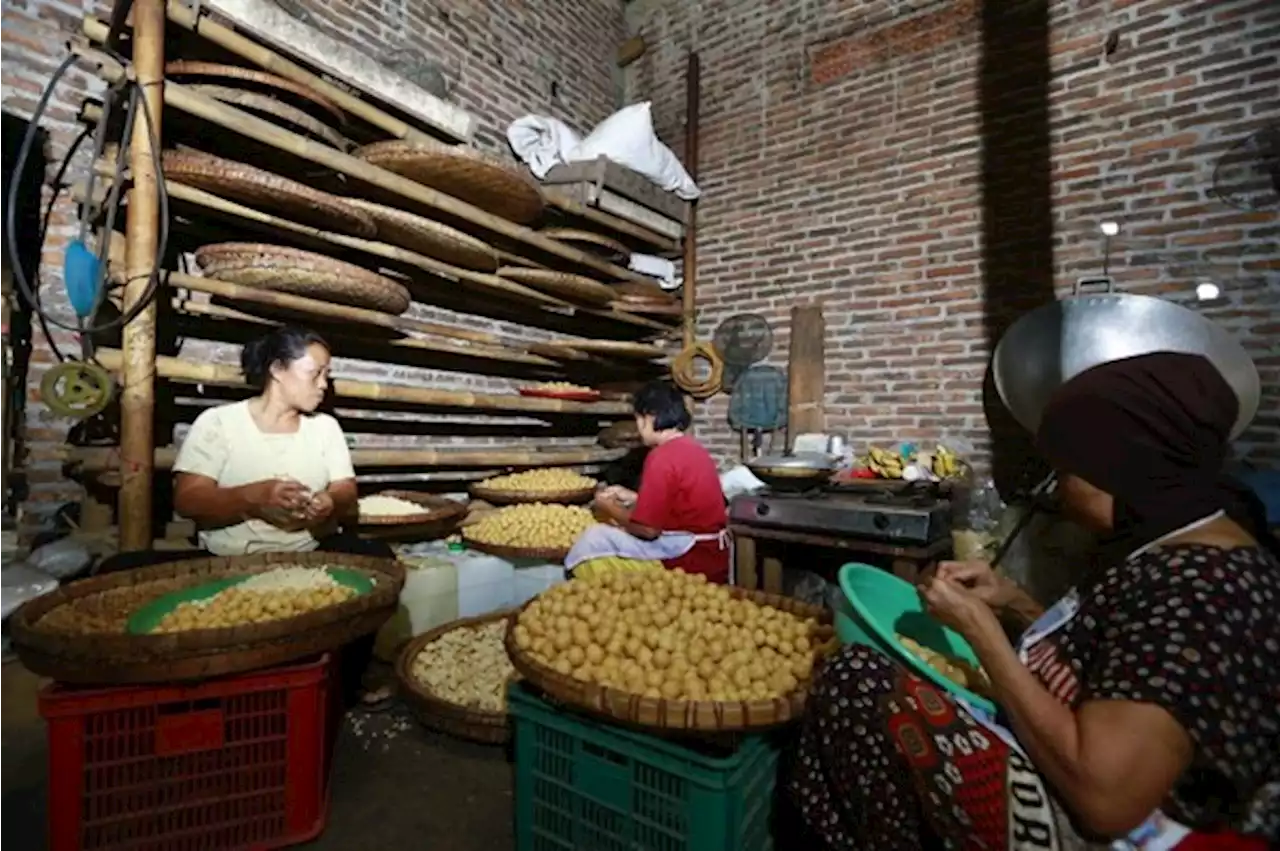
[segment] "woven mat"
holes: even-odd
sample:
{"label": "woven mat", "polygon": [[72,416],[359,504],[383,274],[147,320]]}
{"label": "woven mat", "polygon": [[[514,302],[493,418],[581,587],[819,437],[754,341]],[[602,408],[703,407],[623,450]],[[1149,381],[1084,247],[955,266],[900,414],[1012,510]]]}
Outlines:
{"label": "woven mat", "polygon": [[283,77],[258,70],[213,62],[180,60],[168,63],[165,67],[165,77],[185,77],[241,81],[280,93],[286,93],[323,110],[331,116],[341,125],[346,124],[346,116],[338,106],[323,95],[311,88]]}
{"label": "woven mat", "polygon": [[545,205],[541,190],[531,177],[515,166],[509,165],[472,148],[421,141],[391,140],[368,145],[355,150],[354,156],[512,221],[527,224],[539,218]]}
{"label": "woven mat", "polygon": [[606,304],[615,297],[615,292],[611,287],[584,276],[550,270],[511,266],[504,266],[496,272],[500,277],[569,299],[594,304]]}
{"label": "woven mat", "polygon": [[541,233],[550,238],[572,244],[576,247],[614,263],[623,263],[629,259],[631,253],[626,245],[617,240],[602,234],[573,228],[554,227],[542,229]]}
{"label": "woven mat", "polygon": [[293,129],[300,129],[315,138],[343,151],[347,149],[348,143],[337,131],[303,110],[268,95],[231,86],[212,84],[193,84],[188,87],[194,91],[230,105],[236,106],[288,125]]}
{"label": "woven mat", "polygon": [[280,246],[249,243],[220,243],[202,247],[196,251],[196,261],[207,276],[232,283],[400,315],[410,307],[410,295],[405,287],[389,279],[358,266],[307,251]]}
{"label": "woven mat", "polygon": [[653,303],[675,303],[679,300],[672,294],[655,284],[636,282],[623,282],[612,286],[616,298],[625,301],[641,301]]}
{"label": "woven mat", "polygon": [[447,225],[399,209],[353,198],[346,201],[367,214],[375,221],[378,239],[463,268],[492,272],[498,267],[498,258],[493,248],[481,240]]}
{"label": "woven mat", "polygon": [[306,186],[298,182],[249,165],[190,150],[164,152],[162,164],[166,178],[207,191],[214,195],[243,203],[251,207],[279,214],[288,219],[319,228],[369,238],[376,234],[374,222],[367,213],[351,206],[343,199]]}
{"label": "woven mat", "polygon": [[554,351],[559,350],[647,360],[667,357],[672,353],[657,346],[639,342],[606,340],[584,340],[556,340],[542,346],[541,350]]}
{"label": "woven mat", "polygon": [[614,300],[607,305],[612,309],[628,313],[655,316],[677,317],[683,315],[683,308],[679,303],[663,304],[648,302],[633,302]]}

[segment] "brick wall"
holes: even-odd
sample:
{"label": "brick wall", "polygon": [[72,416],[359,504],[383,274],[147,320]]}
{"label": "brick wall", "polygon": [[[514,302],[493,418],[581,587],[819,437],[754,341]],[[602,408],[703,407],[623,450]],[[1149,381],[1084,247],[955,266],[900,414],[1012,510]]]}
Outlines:
{"label": "brick wall", "polygon": [[[468,0],[464,2],[410,2],[406,0],[281,0],[280,5],[295,16],[382,59],[427,89],[473,112],[481,122],[475,140],[480,147],[506,155],[505,129],[511,119],[530,112],[554,115],[581,129],[588,129],[616,108],[620,92],[615,60],[617,44],[626,36],[621,0],[592,0],[571,4]],[[5,110],[27,117],[84,13],[107,19],[112,3],[89,0],[6,0],[3,9],[3,103]],[[35,521],[59,502],[78,497],[79,487],[63,478],[61,466],[68,424],[51,416],[37,401],[36,387],[52,356],[37,332],[29,385],[27,470],[31,491],[28,507]],[[443,386],[510,388],[510,380],[360,361],[339,360],[334,371],[341,376]],[[74,114],[84,96],[101,90],[95,79],[77,71],[69,75],[54,97],[44,123],[50,133],[47,159],[56,165],[79,130]],[[44,255],[45,298],[70,321],[71,315],[61,290],[62,248],[75,232],[72,206],[64,201],[56,210]],[[383,434],[385,425],[356,436],[360,445],[468,443],[493,442],[482,434],[493,418],[474,417],[465,437]],[[416,304],[411,315],[525,338],[537,334],[529,329]],[[186,339],[182,356],[226,363],[238,363],[238,346]],[[62,351],[75,351],[73,336],[62,332],[55,336]],[[68,171],[67,182],[78,180],[86,164],[82,156]],[[594,442],[589,435],[563,442]],[[235,138],[225,141],[234,157]]]}
{"label": "brick wall", "polygon": [[[1265,395],[1259,417],[1237,445],[1240,454],[1261,462],[1280,463],[1280,228],[1277,209],[1245,211],[1221,202],[1212,189],[1215,163],[1233,144],[1280,114],[1280,5],[1272,0],[1127,0],[981,4],[973,0],[775,3],[756,0],[691,3],[638,0],[627,10],[632,30],[644,34],[650,49],[628,71],[628,97],[653,99],[660,133],[675,150],[683,150],[685,51],[698,49],[702,66],[700,260],[698,302],[703,336],[732,312],[760,312],[776,324],[775,362],[785,364],[789,306],[811,300],[825,304],[828,426],[860,441],[945,440],[990,452],[987,407],[999,428],[1009,427],[983,381],[992,342],[1017,313],[1067,290],[1078,276],[1100,272],[1097,222],[1114,218],[1125,228],[1110,265],[1121,289],[1189,302],[1196,278],[1217,280],[1226,298],[1222,306],[1194,306],[1241,338],[1261,370]],[[701,433],[724,456],[737,452],[722,395],[703,407]],[[1017,452],[1008,466],[1026,466]]]}

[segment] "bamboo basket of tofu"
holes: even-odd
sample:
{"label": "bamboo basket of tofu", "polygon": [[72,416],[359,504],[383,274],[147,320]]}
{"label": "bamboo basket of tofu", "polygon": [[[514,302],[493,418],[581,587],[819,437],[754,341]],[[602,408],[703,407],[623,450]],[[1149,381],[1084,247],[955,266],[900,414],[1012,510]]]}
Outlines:
{"label": "bamboo basket of tofu", "polygon": [[425,726],[463,739],[488,744],[505,744],[511,735],[506,708],[507,687],[518,676],[507,655],[504,641],[511,609],[462,619],[438,627],[412,640],[397,658],[396,675],[402,696],[419,721]]}
{"label": "bamboo basket of tofu", "polygon": [[310,552],[190,559],[79,580],[23,605],[10,618],[10,638],[21,661],[35,673],[74,684],[120,684],[189,681],[259,669],[334,650],[363,635],[376,631],[395,611],[404,579],[404,567],[394,560],[333,553]]}

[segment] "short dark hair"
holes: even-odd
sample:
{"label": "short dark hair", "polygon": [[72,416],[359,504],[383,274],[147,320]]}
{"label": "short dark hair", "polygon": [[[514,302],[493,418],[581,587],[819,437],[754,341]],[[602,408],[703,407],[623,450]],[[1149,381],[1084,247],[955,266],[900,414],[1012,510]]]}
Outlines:
{"label": "short dark hair", "polygon": [[681,392],[671,384],[663,381],[654,381],[647,384],[635,394],[633,408],[637,415],[652,415],[654,419],[654,428],[658,431],[672,429],[687,430],[693,421]]}
{"label": "short dark hair", "polygon": [[308,329],[292,326],[282,326],[246,344],[241,353],[241,368],[246,380],[251,387],[260,390],[265,388],[275,364],[286,366],[304,356],[308,347],[314,344],[330,350],[328,343],[317,333]]}

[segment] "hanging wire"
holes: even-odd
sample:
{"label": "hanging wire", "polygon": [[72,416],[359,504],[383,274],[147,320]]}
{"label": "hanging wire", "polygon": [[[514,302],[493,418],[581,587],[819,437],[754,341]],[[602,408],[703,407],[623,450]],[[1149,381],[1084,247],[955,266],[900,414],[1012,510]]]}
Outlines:
{"label": "hanging wire", "polygon": [[[96,326],[81,319],[74,324],[62,320],[45,308],[40,297],[40,274],[38,266],[31,281],[22,265],[14,256],[13,277],[19,292],[37,318],[50,347],[60,361],[66,360],[54,341],[49,326],[77,332],[85,343],[90,336],[125,325],[141,313],[155,296],[159,286],[162,262],[167,251],[170,225],[169,198],[163,174],[156,123],[145,97],[143,85],[134,80],[127,80],[107,91],[94,143],[94,163],[105,148],[105,130],[115,96],[128,92],[123,139],[115,163],[115,179],[107,200],[107,217],[97,253],[99,263],[94,310],[95,314],[105,298],[110,240],[119,207],[123,181],[121,176],[128,150],[128,140],[140,102],[151,145],[151,156],[156,177],[159,212],[159,230],[156,251],[146,288],[136,304],[120,316]],[[78,58],[72,53],[58,65],[35,107],[14,164],[14,175],[20,175],[24,171],[40,129],[39,124],[57,85]],[[4,218],[5,235],[10,246],[17,246],[17,201],[21,182],[14,179],[6,199]],[[92,203],[94,179],[91,166],[87,192],[80,211],[80,234],[82,239],[88,232],[88,213]],[[60,193],[56,185],[43,221],[39,241],[42,246],[46,238],[52,209]],[[57,174],[59,181],[86,134],[82,133],[65,156]]]}

